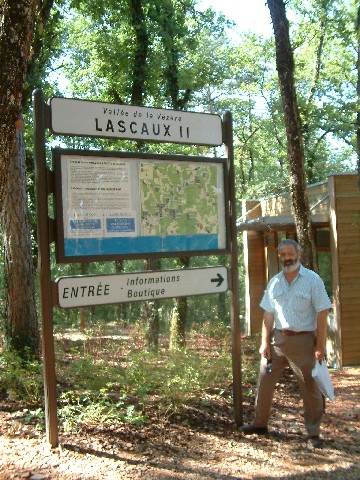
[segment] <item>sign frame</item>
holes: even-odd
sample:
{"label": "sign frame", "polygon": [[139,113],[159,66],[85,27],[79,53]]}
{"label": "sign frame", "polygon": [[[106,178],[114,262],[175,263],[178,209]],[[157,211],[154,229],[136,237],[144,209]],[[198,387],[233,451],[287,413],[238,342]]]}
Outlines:
{"label": "sign frame", "polygon": [[[53,316],[53,310],[56,304],[56,293],[51,271],[52,253],[50,245],[55,241],[55,222],[50,213],[51,202],[49,198],[55,191],[54,173],[47,166],[46,130],[51,130],[52,124],[52,111],[51,104],[45,103],[43,91],[37,88],[33,93],[35,172],[36,204],[37,214],[38,266],[40,285],[40,314],[42,326],[42,346],[44,373],[44,393],[46,437],[52,447],[57,447],[59,442],[58,431],[57,405]],[[238,255],[236,215],[236,197],[232,115],[230,111],[226,111],[216,128],[217,142],[221,136],[221,144],[225,145],[228,171],[229,205],[229,231],[230,235],[229,268],[228,278],[230,294],[230,311],[232,351],[233,388],[233,402],[235,422],[238,426],[242,425],[243,419],[242,389],[241,352],[241,337],[239,299]],[[69,131],[58,134],[78,136],[91,136]],[[163,142],[176,143],[176,139],[164,138]],[[169,115],[176,114],[176,110],[164,110]],[[198,144],[193,139],[188,139],[192,141],[179,143]],[[208,145],[217,145],[214,140]],[[141,141],[151,140],[142,138]],[[144,107],[135,107],[140,109]]]}
{"label": "sign frame", "polygon": [[[56,258],[58,263],[87,262],[120,259],[139,259],[187,256],[222,255],[230,252],[229,200],[228,183],[228,171],[226,159],[211,157],[198,157],[178,155],[166,155],[109,151],[102,151],[62,149],[56,148],[53,152],[53,168],[55,179],[55,189],[54,193],[55,205],[56,237],[55,236]],[[139,252],[135,251],[124,253],[120,251],[111,253],[81,254],[70,255],[66,253],[65,242],[64,211],[64,202],[62,185],[63,181],[61,169],[62,158],[66,156],[73,156],[81,158],[94,157],[109,159],[137,161],[162,161],[170,163],[180,164],[185,162],[189,163],[209,165],[221,165],[223,170],[222,184],[223,188],[222,197],[222,204],[224,212],[224,231],[218,233],[224,237],[224,248],[197,248],[190,250],[185,249],[154,251],[151,246],[158,248],[157,245],[165,244],[167,236],[161,237],[155,244],[154,237],[149,237],[153,244],[144,251]],[[129,248],[136,248],[136,240],[142,240],[146,243],[147,236],[127,237],[122,236],[114,240],[120,245],[123,237],[124,242],[128,240]],[[189,244],[191,240],[185,240],[184,245]],[[207,236],[204,235],[204,243]]]}

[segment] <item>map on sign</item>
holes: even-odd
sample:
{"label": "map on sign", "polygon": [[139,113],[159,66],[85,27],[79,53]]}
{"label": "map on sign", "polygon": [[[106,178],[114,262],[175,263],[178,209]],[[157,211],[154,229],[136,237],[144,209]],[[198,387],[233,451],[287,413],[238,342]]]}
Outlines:
{"label": "map on sign", "polygon": [[218,220],[219,208],[217,194],[218,179],[217,174],[217,167],[213,165],[199,165],[192,163],[178,164],[154,162],[141,162],[139,174],[140,186],[141,228],[141,233],[146,236],[153,235],[175,235],[184,234],[188,235],[199,234],[217,234],[219,226]]}
{"label": "map on sign", "polygon": [[188,157],[157,159],[152,154],[129,158],[126,154],[115,152],[85,152],[59,149],[54,152],[55,175],[57,188],[56,195],[56,211],[58,239],[58,261],[76,261],[77,257],[91,256],[134,255],[142,258],[148,253],[179,255],[188,252],[204,253],[226,250],[227,246],[226,238],[225,161],[221,159],[188,160]]}

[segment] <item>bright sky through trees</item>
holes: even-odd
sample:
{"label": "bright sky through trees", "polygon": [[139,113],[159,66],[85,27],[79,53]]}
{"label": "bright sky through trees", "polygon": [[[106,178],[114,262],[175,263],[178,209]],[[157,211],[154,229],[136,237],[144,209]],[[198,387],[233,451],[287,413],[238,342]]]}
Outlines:
{"label": "bright sky through trees", "polygon": [[269,9],[266,4],[266,0],[238,0],[237,2],[233,0],[203,0],[199,2],[199,8],[206,8],[210,7],[217,12],[222,12],[228,19],[236,22],[238,32],[246,31],[250,31],[258,33],[262,35],[273,35]]}

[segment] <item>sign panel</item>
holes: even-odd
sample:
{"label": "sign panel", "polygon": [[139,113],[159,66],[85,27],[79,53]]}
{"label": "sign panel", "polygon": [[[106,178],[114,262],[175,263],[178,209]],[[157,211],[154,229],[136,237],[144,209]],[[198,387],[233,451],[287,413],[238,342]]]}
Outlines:
{"label": "sign panel", "polygon": [[225,184],[226,165],[223,159],[206,159],[191,161],[187,157],[163,159],[153,156],[133,157],[115,152],[90,152],[57,150],[54,154],[56,185],[57,251],[59,261],[81,261],[82,257],[107,257],[115,255],[131,256],[136,255],[141,258],[151,253],[172,256],[187,252],[209,253],[223,251],[227,248]]}
{"label": "sign panel", "polygon": [[63,308],[120,303],[187,296],[225,292],[228,288],[228,278],[226,266],[191,269],[143,272],[115,275],[63,277],[56,279],[58,297],[58,306]]}
{"label": "sign panel", "polygon": [[222,144],[222,124],[220,116],[211,114],[188,112],[147,107],[141,107],[65,98],[52,98],[50,102],[51,112],[51,126],[53,133],[59,134],[124,139],[148,141],[208,145],[216,146]]}

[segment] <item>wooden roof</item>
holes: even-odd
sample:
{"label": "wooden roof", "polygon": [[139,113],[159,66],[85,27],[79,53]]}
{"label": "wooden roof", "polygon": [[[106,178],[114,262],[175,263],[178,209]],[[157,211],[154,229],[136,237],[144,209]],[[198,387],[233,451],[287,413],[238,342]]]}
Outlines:
{"label": "wooden roof", "polygon": [[[291,211],[291,201],[289,192],[286,192],[279,195],[256,200],[243,201],[244,210],[243,215],[237,223],[237,231],[255,231],[278,230],[285,228],[295,227],[295,221]],[[328,226],[330,221],[329,205],[328,180],[308,186],[307,191],[310,208],[312,222],[314,226]],[[247,204],[250,205],[250,210],[246,208]]]}
{"label": "wooden roof", "polygon": [[[293,215],[283,215],[281,216],[272,217],[270,216],[260,217],[240,222],[237,226],[237,231],[257,231],[276,230],[280,230],[284,228],[291,227],[295,227],[295,221]],[[330,221],[329,214],[316,214],[311,216],[311,221],[314,226],[328,226]]]}

